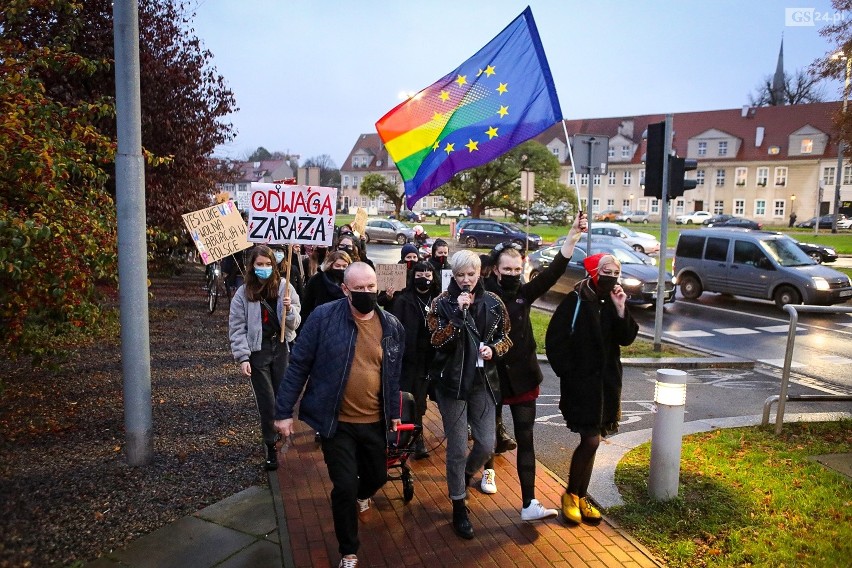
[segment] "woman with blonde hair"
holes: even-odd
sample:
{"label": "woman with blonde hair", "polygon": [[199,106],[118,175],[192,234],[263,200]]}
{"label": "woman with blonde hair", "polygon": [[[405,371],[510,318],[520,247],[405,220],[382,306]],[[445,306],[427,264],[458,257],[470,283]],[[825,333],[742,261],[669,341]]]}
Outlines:
{"label": "woman with blonde hair", "polygon": [[547,330],[545,342],[547,357],[553,370],[560,379],[560,410],[570,430],[580,435],[580,442],[572,456],[566,493],[562,497],[562,512],[566,521],[577,525],[583,521],[593,523],[601,521],[601,514],[590,502],[587,495],[595,457],[601,438],[617,431],[621,413],[622,369],[619,347],[631,344],[638,333],[638,325],[631,316],[626,306],[627,295],[619,284],[621,264],[613,255],[602,253],[585,258],[584,266],[589,276],[576,284],[574,290],[566,296],[554,312]]}
{"label": "woman with blonde hair", "polygon": [[[229,318],[229,336],[232,353],[244,376],[250,377],[257,405],[266,452],[265,469],[274,471],[278,466],[275,446],[278,436],[274,426],[275,401],[279,385],[285,374],[289,357],[287,341],[295,340],[295,331],[300,323],[300,299],[293,286],[285,283],[275,268],[275,255],[269,247],[262,245],[253,248],[246,270],[245,283],[236,292],[231,303]],[[282,330],[282,316],[286,309],[286,314]]]}

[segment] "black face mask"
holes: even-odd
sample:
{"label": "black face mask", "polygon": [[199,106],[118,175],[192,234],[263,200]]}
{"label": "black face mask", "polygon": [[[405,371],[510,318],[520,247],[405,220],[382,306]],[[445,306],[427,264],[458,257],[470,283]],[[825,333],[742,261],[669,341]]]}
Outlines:
{"label": "black face mask", "polygon": [[340,251],[344,251],[342,252],[350,253],[353,251],[353,247],[348,245],[342,245],[338,247],[339,252]]}
{"label": "black face mask", "polygon": [[343,278],[345,269],[336,269],[332,268],[326,271],[329,278],[334,282],[339,284],[343,282]]}
{"label": "black face mask", "polygon": [[360,313],[365,315],[370,313],[376,308],[377,300],[377,292],[355,291],[350,291],[350,300],[353,307]]}
{"label": "black face mask", "polygon": [[438,265],[442,267],[446,265],[447,257],[445,256],[436,256],[435,258],[437,259]]}
{"label": "black face mask", "polygon": [[422,277],[418,277],[414,279],[414,284],[415,288],[419,291],[428,291],[432,283],[432,280],[427,278]]}
{"label": "black face mask", "polygon": [[499,283],[502,289],[508,292],[513,292],[518,290],[520,286],[520,275],[511,275],[501,274]]}
{"label": "black face mask", "polygon": [[597,292],[599,297],[602,298],[609,296],[618,281],[618,277],[614,276],[599,275],[597,283]]}

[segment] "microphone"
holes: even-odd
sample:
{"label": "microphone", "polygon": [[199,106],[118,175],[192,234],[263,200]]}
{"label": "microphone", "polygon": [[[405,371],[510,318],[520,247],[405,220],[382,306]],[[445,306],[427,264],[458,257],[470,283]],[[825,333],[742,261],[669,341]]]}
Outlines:
{"label": "microphone", "polygon": [[[471,289],[469,285],[466,285],[462,287],[462,292],[465,293],[470,293]],[[462,309],[463,314],[463,318],[466,319],[468,307],[468,305],[465,305]]]}

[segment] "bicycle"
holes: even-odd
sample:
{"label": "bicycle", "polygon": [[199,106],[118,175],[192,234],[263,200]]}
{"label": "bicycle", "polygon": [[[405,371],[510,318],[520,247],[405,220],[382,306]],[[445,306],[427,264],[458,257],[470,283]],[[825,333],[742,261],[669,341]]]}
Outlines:
{"label": "bicycle", "polygon": [[206,281],[207,303],[208,311],[211,315],[215,311],[220,293],[228,294],[223,282],[220,263],[217,261],[206,266]]}

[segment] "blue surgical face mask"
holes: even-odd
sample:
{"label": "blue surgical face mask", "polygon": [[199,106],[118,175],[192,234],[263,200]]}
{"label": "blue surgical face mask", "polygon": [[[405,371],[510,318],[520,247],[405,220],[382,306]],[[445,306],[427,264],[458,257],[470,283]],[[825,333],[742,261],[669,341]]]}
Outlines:
{"label": "blue surgical face mask", "polygon": [[272,267],[256,267],[255,265],[254,270],[255,274],[259,280],[265,280],[269,278],[272,274]]}
{"label": "blue surgical face mask", "polygon": [[284,253],[281,251],[275,251],[274,255],[276,262],[280,264],[284,259],[285,257]]}

